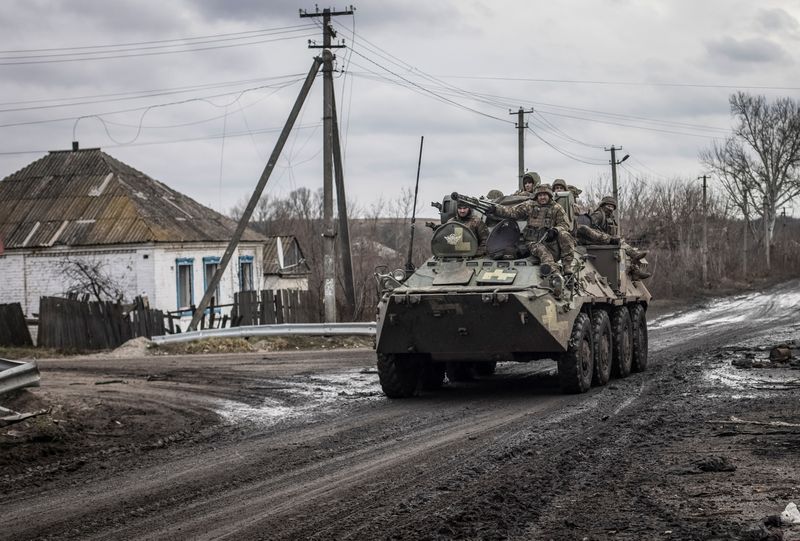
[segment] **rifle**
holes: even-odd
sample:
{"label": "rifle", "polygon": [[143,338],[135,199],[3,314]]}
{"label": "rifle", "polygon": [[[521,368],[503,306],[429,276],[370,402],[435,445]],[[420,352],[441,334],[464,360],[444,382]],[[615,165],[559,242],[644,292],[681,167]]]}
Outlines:
{"label": "rifle", "polygon": [[491,214],[495,207],[495,205],[489,201],[475,198],[452,191],[451,198],[453,201],[460,202],[473,209],[475,209],[485,214]]}
{"label": "rifle", "polygon": [[407,259],[405,267],[407,272],[413,272],[415,269],[412,259],[413,246],[415,229],[415,219],[419,181],[423,145],[424,141],[424,136],[421,136],[420,145],[418,164],[413,204],[411,224],[410,239]]}

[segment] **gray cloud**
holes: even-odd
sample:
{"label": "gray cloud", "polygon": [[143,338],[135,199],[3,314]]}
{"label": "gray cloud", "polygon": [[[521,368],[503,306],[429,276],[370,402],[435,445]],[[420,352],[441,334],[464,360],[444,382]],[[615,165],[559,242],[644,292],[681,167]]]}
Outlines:
{"label": "gray cloud", "polygon": [[775,64],[785,62],[789,57],[785,49],[778,44],[770,40],[762,38],[753,38],[738,40],[729,36],[706,43],[708,58],[710,63],[736,64]]}
{"label": "gray cloud", "polygon": [[800,39],[800,22],[793,16],[783,9],[777,8],[772,9],[760,9],[756,17],[756,25],[759,29],[769,33],[783,33]]}

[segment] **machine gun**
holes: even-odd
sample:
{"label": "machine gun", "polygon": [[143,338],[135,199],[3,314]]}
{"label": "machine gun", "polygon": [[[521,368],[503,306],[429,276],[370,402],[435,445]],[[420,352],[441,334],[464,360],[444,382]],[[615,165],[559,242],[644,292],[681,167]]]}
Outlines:
{"label": "machine gun", "polygon": [[475,198],[454,192],[452,192],[451,199],[469,207],[477,210],[484,214],[490,214],[494,211],[495,205],[489,201]]}

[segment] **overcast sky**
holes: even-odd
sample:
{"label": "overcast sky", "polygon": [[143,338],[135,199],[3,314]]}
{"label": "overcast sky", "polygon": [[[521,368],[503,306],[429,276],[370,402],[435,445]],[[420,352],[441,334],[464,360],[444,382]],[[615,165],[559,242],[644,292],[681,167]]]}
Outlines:
{"label": "overcast sky", "polygon": [[[619,173],[657,181],[676,177],[692,179],[703,173],[697,152],[730,133],[729,95],[739,89],[768,96],[800,98],[800,0],[751,0],[453,1],[410,0],[389,2],[358,1],[354,16],[334,17],[334,26],[350,48],[337,50],[336,91],[345,150],[345,178],[351,207],[367,209],[381,199],[393,200],[403,187],[413,187],[420,135],[426,136],[419,195],[424,214],[433,215],[428,203],[454,190],[479,196],[494,187],[509,193],[517,183],[517,132],[509,110],[533,108],[525,141],[526,169],[538,171],[547,182],[559,176],[582,188],[610,172],[608,147],[613,144],[630,156]],[[207,205],[225,212],[252,193],[317,50],[307,49],[307,40],[322,38],[316,19],[298,18],[298,8],[313,10],[315,4],[284,0],[199,1],[103,0],[6,0],[0,4],[0,134],[0,177],[4,177],[53,150],[69,148],[74,137],[83,148],[96,147]],[[321,78],[316,83],[265,192],[280,197],[301,186],[318,189],[322,184]]]}

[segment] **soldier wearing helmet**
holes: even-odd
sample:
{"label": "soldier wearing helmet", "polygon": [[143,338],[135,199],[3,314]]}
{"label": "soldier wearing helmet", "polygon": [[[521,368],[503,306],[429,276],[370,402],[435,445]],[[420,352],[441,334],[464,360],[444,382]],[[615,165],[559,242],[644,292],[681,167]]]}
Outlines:
{"label": "soldier wearing helmet", "polygon": [[460,200],[457,204],[457,214],[446,223],[452,222],[461,224],[472,232],[478,240],[478,247],[476,256],[482,256],[486,254],[486,245],[489,234],[488,226],[482,221],[480,217],[475,215],[470,207]]}
{"label": "soldier wearing helmet", "polygon": [[567,185],[566,180],[558,178],[560,179],[555,179],[552,184],[553,193],[554,192],[564,192],[568,191],[568,189]]}
{"label": "soldier wearing helmet", "polygon": [[553,193],[549,185],[543,184],[536,187],[533,193],[534,198],[510,207],[497,206],[490,212],[495,216],[503,218],[520,219],[527,219],[526,238],[531,255],[539,258],[541,265],[540,270],[543,275],[550,274],[555,266],[555,259],[560,254],[564,272],[569,274],[573,272],[575,241],[569,233],[569,225],[564,209],[553,201]]}
{"label": "soldier wearing helmet", "polygon": [[640,261],[646,256],[647,252],[638,250],[621,240],[618,234],[618,225],[614,215],[617,205],[616,199],[610,196],[605,196],[601,200],[597,209],[591,213],[591,226],[581,225],[577,226],[577,238],[583,244],[605,244],[620,245],[630,259],[629,271],[634,279],[644,279],[649,277],[651,273],[641,270]]}
{"label": "soldier wearing helmet", "polygon": [[532,171],[527,171],[523,176],[522,180],[523,184],[523,188],[517,191],[512,195],[518,196],[522,195],[524,196],[531,197],[536,187],[541,184],[541,179],[539,174]]}

